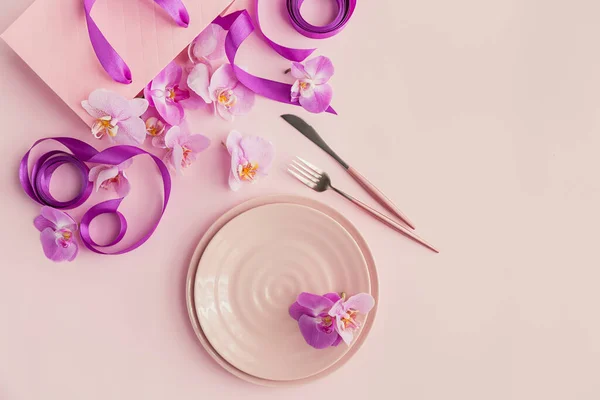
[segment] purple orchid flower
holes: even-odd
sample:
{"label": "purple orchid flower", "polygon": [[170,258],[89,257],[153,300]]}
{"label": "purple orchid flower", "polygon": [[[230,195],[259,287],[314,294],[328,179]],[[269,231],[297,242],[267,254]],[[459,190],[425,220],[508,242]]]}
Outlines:
{"label": "purple orchid flower", "polygon": [[194,40],[190,45],[188,51],[189,57],[193,64],[197,64],[203,62],[208,62],[220,60],[225,57],[225,40],[228,32],[219,25],[213,23],[204,29]]}
{"label": "purple orchid flower", "polygon": [[210,139],[200,134],[190,134],[187,130],[179,126],[174,126],[165,134],[165,147],[169,149],[164,159],[166,164],[180,174],[183,168],[187,167],[196,160],[198,153],[206,149],[210,144]]}
{"label": "purple orchid flower", "polygon": [[171,62],[144,89],[144,96],[149,101],[151,106],[154,106],[161,117],[165,121],[170,125],[175,126],[180,124],[184,117],[184,111],[182,102],[190,98],[189,91],[180,87],[181,80],[183,75],[183,69],[175,63]]}
{"label": "purple orchid flower", "polygon": [[74,234],[77,230],[77,223],[68,214],[50,207],[42,207],[40,215],[34,219],[34,225],[40,232],[40,239],[45,256],[54,262],[73,261],[78,253],[78,246],[74,238]]}
{"label": "purple orchid flower", "polygon": [[241,186],[242,182],[253,183],[257,181],[259,177],[263,177],[267,175],[273,161],[275,154],[275,149],[272,143],[260,137],[251,136],[243,137],[238,131],[231,131],[226,140],[226,146],[231,157],[231,167],[229,179],[229,186],[233,191],[237,191]]}
{"label": "purple orchid flower", "polygon": [[292,304],[289,310],[290,316],[298,321],[299,328],[306,342],[311,346],[318,349],[324,349],[331,346],[336,346],[340,343],[342,339],[335,328],[335,318],[329,315],[329,310],[342,298],[336,293],[329,293],[322,296],[304,292],[298,296],[296,302]]}
{"label": "purple orchid flower", "polygon": [[98,140],[106,136],[112,143],[119,144],[138,145],[142,143],[145,137],[145,129],[144,124],[140,117],[148,108],[148,101],[144,99],[136,98],[132,100],[128,100],[120,95],[103,89],[99,89],[91,93],[88,100],[82,101],[81,105],[95,120],[92,126],[92,133]]}
{"label": "purple orchid flower", "polygon": [[374,299],[370,294],[364,293],[360,293],[347,299],[341,298],[332,306],[328,313],[329,316],[335,320],[335,330],[346,344],[350,345],[354,337],[354,332],[360,328],[360,323],[356,320],[356,316],[360,313],[366,314],[374,307],[375,303]]}
{"label": "purple orchid flower", "polygon": [[291,74],[296,80],[291,89],[291,102],[300,102],[300,105],[308,111],[314,113],[320,113],[326,110],[329,106],[331,102],[333,94],[333,88],[327,83],[334,73],[334,68],[330,59],[324,56],[320,56],[305,62],[305,65],[297,62],[292,62]]}
{"label": "purple orchid flower", "polygon": [[94,182],[95,189],[97,192],[100,188],[105,189],[113,188],[121,199],[129,193],[131,186],[129,181],[125,174],[125,169],[129,167],[133,162],[132,158],[116,166],[112,165],[99,165],[90,169],[89,176],[89,181]]}
{"label": "purple orchid flower", "polygon": [[190,89],[198,95],[208,104],[213,104],[217,113],[225,120],[233,120],[234,116],[240,116],[248,113],[253,107],[255,100],[255,94],[241,83],[237,79],[231,65],[226,63],[220,67],[210,76],[209,66],[203,64],[197,64],[190,73],[188,77],[187,84]]}

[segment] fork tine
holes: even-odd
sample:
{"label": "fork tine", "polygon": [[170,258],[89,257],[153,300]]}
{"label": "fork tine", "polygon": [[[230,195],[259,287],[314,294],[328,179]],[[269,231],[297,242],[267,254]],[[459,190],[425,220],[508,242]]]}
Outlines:
{"label": "fork tine", "polygon": [[298,156],[296,156],[296,158],[309,168],[320,175],[324,174],[323,173],[323,171],[319,168],[315,166],[309,162]]}
{"label": "fork tine", "polygon": [[310,169],[301,163],[295,160],[292,160],[292,164],[295,166],[299,167],[306,172],[315,178],[318,179],[322,176],[321,175]]}
{"label": "fork tine", "polygon": [[315,184],[311,181],[298,174],[292,170],[288,168],[288,170],[287,171],[297,179],[310,188],[314,188]]}
{"label": "fork tine", "polygon": [[315,177],[304,171],[297,166],[293,164],[291,164],[290,167],[305,178],[311,181],[316,184],[317,182],[318,184],[318,177]]}

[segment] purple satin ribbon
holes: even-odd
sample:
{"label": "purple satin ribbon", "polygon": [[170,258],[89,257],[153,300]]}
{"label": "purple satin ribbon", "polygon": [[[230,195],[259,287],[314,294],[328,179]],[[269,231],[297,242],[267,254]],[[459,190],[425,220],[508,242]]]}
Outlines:
{"label": "purple satin ribbon", "polygon": [[[123,250],[110,253],[99,249],[113,246],[119,243],[125,235],[127,230],[127,221],[123,214],[117,210],[123,198],[113,199],[99,203],[88,209],[82,218],[80,225],[80,232],[82,241],[87,248],[99,254],[124,254],[137,248],[147,241],[156,229],[168,204],[171,188],[171,180],[169,172],[164,163],[157,157],[137,147],[124,145],[114,146],[99,152],[94,148],[81,140],[65,137],[38,139],[22,158],[19,170],[19,177],[21,185],[28,196],[40,204],[59,209],[70,209],[78,207],[90,197],[94,186],[89,180],[89,168],[86,163],[117,165],[139,155],[147,155],[151,157],[159,169],[163,182],[163,205],[160,215],[155,223],[143,237]],[[53,172],[63,164],[72,164],[79,172],[80,191],[74,198],[63,202],[56,200],[50,193],[50,182]],[[96,217],[103,214],[114,214],[118,217],[120,224],[119,233],[110,243],[103,245],[97,243],[90,237],[89,226]],[[28,166],[30,154],[34,147],[47,140],[54,140],[65,146],[72,153],[56,150],[45,153],[34,163],[30,176]]]}
{"label": "purple satin ribbon", "polygon": [[[356,7],[356,0],[336,0],[338,8],[338,12],[335,18],[329,23],[323,26],[316,26],[309,23],[302,17],[300,10],[304,0],[286,0],[286,5],[290,21],[293,27],[300,33],[308,38],[317,39],[324,39],[335,35],[343,29],[350,19]],[[304,60],[313,53],[317,49],[299,49],[286,47],[279,44],[270,39],[262,30],[260,23],[258,5],[259,0],[255,0],[256,17],[257,27],[270,46],[279,54],[285,58],[292,61],[300,62]]]}
{"label": "purple satin ribbon", "polygon": [[[108,41],[98,27],[91,16],[91,12],[96,0],[83,0],[89,36],[93,48],[100,63],[107,73],[116,81],[125,84],[129,84],[133,81],[131,71],[125,62]],[[154,0],[156,4],[163,8],[179,26],[188,27],[190,20],[189,15],[182,1],[183,0]]]}
{"label": "purple satin ribbon", "polygon": [[[234,12],[223,17],[217,17],[213,22],[228,30],[225,45],[226,54],[229,62],[232,66],[238,80],[244,85],[257,94],[270,99],[284,103],[299,106],[299,103],[295,103],[291,101],[291,91],[292,85],[257,77],[247,72],[235,65],[235,57],[238,50],[243,42],[255,29],[251,19],[247,11],[243,10]],[[333,114],[337,114],[331,106],[325,111]]]}

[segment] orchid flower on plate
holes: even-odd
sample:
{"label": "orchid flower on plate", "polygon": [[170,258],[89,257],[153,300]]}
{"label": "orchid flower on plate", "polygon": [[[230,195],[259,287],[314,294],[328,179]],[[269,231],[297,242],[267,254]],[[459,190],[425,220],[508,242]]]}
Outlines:
{"label": "orchid flower on plate", "polygon": [[197,64],[203,61],[208,61],[208,62],[220,60],[225,57],[225,42],[227,34],[227,31],[217,24],[211,23],[198,35],[190,45],[188,49],[188,55],[193,64]]}
{"label": "orchid flower on plate", "polygon": [[306,342],[311,346],[318,349],[322,349],[332,346],[336,346],[343,340],[347,345],[351,344],[354,337],[354,332],[361,327],[355,317],[360,313],[367,314],[374,307],[374,300],[372,296],[366,293],[360,293],[345,300],[345,294],[329,293],[322,296],[304,292],[298,296],[296,302],[289,307],[289,315],[297,321],[301,332]]}
{"label": "orchid flower on plate", "polygon": [[118,165],[99,165],[90,169],[89,176],[89,181],[94,182],[95,189],[97,192],[100,188],[105,189],[114,188],[115,191],[120,198],[124,197],[129,193],[131,186],[129,181],[125,174],[125,170],[134,162],[131,158]]}
{"label": "orchid flower on plate", "polygon": [[180,124],[184,117],[184,111],[182,102],[190,98],[189,91],[180,87],[181,81],[183,74],[183,69],[175,63],[171,62],[148,84],[144,90],[144,96],[149,102],[151,106],[155,107],[158,113],[164,121],[171,125],[175,126]]}
{"label": "orchid flower on plate", "polygon": [[220,67],[210,76],[209,66],[202,64],[197,64],[189,74],[187,82],[188,87],[198,95],[208,104],[214,104],[217,113],[225,120],[232,120],[234,116],[238,116],[246,114],[252,109],[255,101],[255,94],[238,81],[231,64],[225,64]]}
{"label": "orchid flower on plate", "polygon": [[210,144],[210,139],[200,134],[190,134],[187,130],[180,126],[174,126],[169,129],[165,136],[165,147],[169,150],[164,158],[166,164],[180,174],[183,168],[187,167],[196,160],[198,153],[206,149]]}
{"label": "orchid flower on plate", "polygon": [[335,329],[342,339],[347,345],[351,344],[354,337],[354,332],[360,328],[360,324],[356,319],[356,317],[359,313],[366,314],[374,307],[375,303],[374,298],[369,294],[365,293],[361,293],[346,299],[342,297],[332,306],[328,313],[329,316],[335,320]]}
{"label": "orchid flower on plate", "polygon": [[145,127],[143,122],[140,117],[148,108],[148,100],[137,98],[129,100],[118,94],[104,89],[99,89],[91,93],[88,100],[82,101],[81,105],[95,120],[92,126],[92,133],[98,140],[106,136],[113,143],[120,144],[137,145],[141,144],[145,137]]}
{"label": "orchid flower on plate", "polygon": [[229,186],[234,191],[238,190],[243,182],[250,183],[256,182],[259,178],[267,175],[273,161],[275,154],[275,149],[272,143],[260,137],[252,136],[243,137],[240,133],[234,130],[228,136],[226,142],[226,146],[231,157],[231,167],[229,179]]}
{"label": "orchid flower on plate", "polygon": [[325,111],[330,105],[333,94],[333,88],[327,83],[334,73],[334,67],[330,59],[324,56],[320,56],[309,60],[303,64],[298,62],[292,62],[291,74],[296,80],[291,89],[291,102],[300,102],[300,105],[308,111],[314,113],[319,113]]}
{"label": "orchid flower on plate", "polygon": [[307,343],[311,346],[318,349],[323,349],[332,346],[337,346],[342,340],[335,328],[334,319],[328,313],[335,303],[341,299],[337,293],[329,293],[322,296],[304,292],[298,296],[296,302],[292,304],[289,310],[289,315],[297,321],[302,335]]}
{"label": "orchid flower on plate", "polygon": [[40,215],[34,219],[34,225],[40,232],[40,239],[45,256],[54,262],[73,261],[78,253],[78,246],[75,240],[74,235],[77,230],[77,223],[68,214],[50,207],[42,207]]}

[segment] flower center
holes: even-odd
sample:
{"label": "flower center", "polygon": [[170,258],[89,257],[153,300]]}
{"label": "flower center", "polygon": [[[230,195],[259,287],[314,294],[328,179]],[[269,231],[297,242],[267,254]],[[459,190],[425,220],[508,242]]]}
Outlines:
{"label": "flower center", "polygon": [[243,163],[238,165],[238,173],[239,177],[243,180],[249,181],[253,181],[254,180],[259,167],[257,163],[252,163],[248,161],[249,162]]}
{"label": "flower center", "polygon": [[72,240],[73,235],[71,230],[64,228],[57,231],[56,232],[56,243],[62,247],[65,248],[69,246]]}
{"label": "flower center", "polygon": [[189,91],[180,89],[178,84],[170,88],[165,88],[165,95],[167,100],[173,102],[179,102],[190,98],[190,94]]}
{"label": "flower center", "polygon": [[358,313],[358,311],[351,309],[349,310],[348,310],[344,316],[342,316],[341,320],[344,325],[344,328],[356,328],[359,326],[355,319],[355,318]]}
{"label": "flower center", "polygon": [[160,135],[164,132],[165,128],[165,127],[164,123],[157,118],[153,117],[146,119],[146,128],[147,134],[154,137]]}
{"label": "flower center", "polygon": [[312,89],[314,85],[311,81],[301,81],[299,84],[300,92],[303,92],[308,91]]}
{"label": "flower center", "polygon": [[191,153],[192,155],[192,150],[190,149],[186,146],[182,146],[183,152],[182,167],[185,167],[190,166],[193,160],[190,157]]}
{"label": "flower center", "polygon": [[219,92],[217,98],[218,102],[226,108],[228,109],[232,107],[237,101],[237,97],[231,89],[224,89]]}
{"label": "flower center", "polygon": [[95,138],[99,139],[106,134],[112,137],[116,136],[118,132],[118,120],[109,116],[105,116],[97,119],[92,127],[92,133]]}

